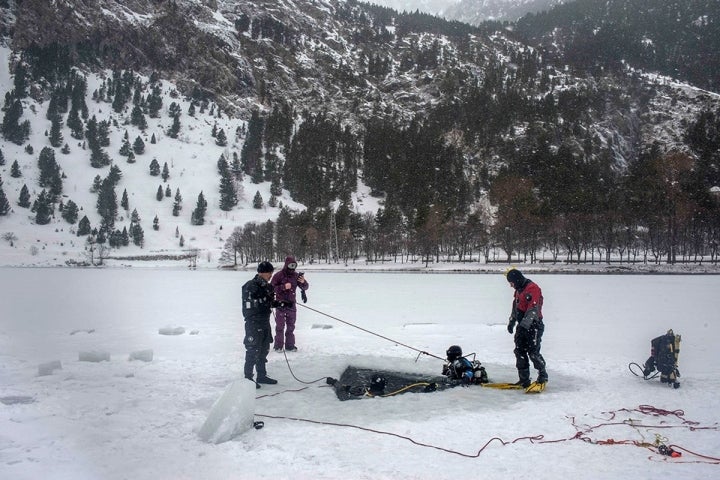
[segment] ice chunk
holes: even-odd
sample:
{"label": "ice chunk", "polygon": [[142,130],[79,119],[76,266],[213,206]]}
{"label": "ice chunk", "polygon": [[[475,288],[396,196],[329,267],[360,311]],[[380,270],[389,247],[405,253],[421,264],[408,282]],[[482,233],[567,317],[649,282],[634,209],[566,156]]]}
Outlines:
{"label": "ice chunk", "polygon": [[95,362],[108,361],[110,360],[110,355],[108,352],[98,351],[87,351],[85,352],[79,352],[79,361]]}
{"label": "ice chunk", "polygon": [[58,360],[48,362],[38,365],[38,375],[41,376],[51,375],[55,370],[61,370],[62,368],[61,362]]}
{"label": "ice chunk", "polygon": [[143,350],[131,352],[129,358],[130,361],[134,360],[138,360],[146,362],[151,362],[153,359],[153,349],[146,349],[148,350]]}
{"label": "ice chunk", "polygon": [[239,379],[230,384],[222,395],[215,403],[210,411],[206,420],[198,432],[200,439],[207,442],[216,444],[225,442],[253,427],[253,421],[256,390],[256,385],[253,381],[245,379]]}
{"label": "ice chunk", "polygon": [[313,329],[331,329],[332,327],[332,325],[324,324],[314,324],[310,327]]}
{"label": "ice chunk", "polygon": [[185,328],[180,326],[176,327],[171,326],[167,326],[159,329],[159,334],[164,335],[181,335],[185,333]]}
{"label": "ice chunk", "polygon": [[81,329],[77,330],[72,330],[74,331],[70,332],[70,335],[74,335],[78,333],[82,332],[90,334],[94,332],[96,330],[92,329]]}
{"label": "ice chunk", "polygon": [[6,405],[23,404],[27,404],[32,403],[36,400],[30,396],[5,396],[0,398],[0,402]]}

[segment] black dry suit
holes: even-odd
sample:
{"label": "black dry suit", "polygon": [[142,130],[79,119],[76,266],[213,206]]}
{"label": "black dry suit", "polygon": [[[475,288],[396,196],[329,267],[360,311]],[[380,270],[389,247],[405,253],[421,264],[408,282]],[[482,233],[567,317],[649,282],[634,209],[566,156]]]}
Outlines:
{"label": "black dry suit", "polygon": [[647,378],[656,368],[660,373],[660,379],[662,383],[667,383],[677,389],[680,385],[676,378],[680,376],[678,368],[678,358],[680,347],[681,335],[675,335],[672,329],[664,335],[654,338],[651,342],[651,355],[645,363],[643,375]]}
{"label": "black dry suit", "polygon": [[464,385],[488,383],[488,378],[486,370],[479,361],[475,360],[471,361],[463,356],[461,347],[454,345],[447,349],[447,362],[443,367],[442,374],[446,376],[452,382],[459,382]]}
{"label": "black dry suit", "polygon": [[507,330],[511,332],[517,323],[514,339],[515,345],[514,351],[520,384],[527,386],[531,383],[529,365],[531,360],[534,367],[538,372],[537,383],[545,383],[548,379],[545,360],[540,352],[544,326],[542,312],[543,297],[540,287],[516,270],[511,270],[507,279],[513,283],[515,290],[511,315]]}
{"label": "black dry suit", "polygon": [[271,309],[274,296],[272,286],[258,274],[242,286],[242,308],[245,321],[245,333],[244,344],[246,348],[246,354],[244,368],[244,377],[253,379],[253,366],[256,370],[259,379],[267,376],[266,368],[267,356],[273,339],[270,324]]}

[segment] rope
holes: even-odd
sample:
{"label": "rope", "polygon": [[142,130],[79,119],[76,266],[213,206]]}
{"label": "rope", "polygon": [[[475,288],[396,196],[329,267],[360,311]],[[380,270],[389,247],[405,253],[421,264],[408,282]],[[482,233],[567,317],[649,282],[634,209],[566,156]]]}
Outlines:
{"label": "rope", "polygon": [[661,372],[657,371],[653,374],[647,377],[643,374],[638,374],[632,367],[634,366],[638,368],[641,372],[644,372],[644,368],[640,365],[639,364],[634,362],[631,362],[628,364],[628,368],[633,375],[640,377],[642,377],[646,380],[650,380],[656,378],[660,373]]}
{"label": "rope", "polygon": [[487,441],[476,453],[472,454],[465,453],[439,446],[417,441],[410,437],[391,432],[373,429],[350,424],[321,421],[295,417],[277,416],[262,414],[256,414],[256,416],[265,418],[289,420],[309,423],[321,425],[350,428],[377,434],[389,436],[402,439],[410,442],[415,445],[422,447],[429,448],[468,458],[478,458],[481,454],[492,442],[496,441],[500,442],[503,446],[523,440],[528,440],[532,443],[542,439],[543,435],[523,437],[519,437],[511,441],[506,441],[498,437],[494,437]]}
{"label": "rope", "polygon": [[[310,385],[316,383],[320,381],[324,381],[329,377],[322,377],[316,380],[310,381],[304,381],[298,378],[294,373],[290,365],[286,350],[283,348],[283,354],[285,358],[285,361],[292,377],[298,382],[306,385]],[[276,315],[273,309],[273,316],[276,320]]]}
{"label": "rope", "polygon": [[427,382],[418,382],[413,384],[407,385],[396,390],[388,393],[379,395],[375,395],[368,391],[366,393],[367,396],[374,397],[388,397],[396,395],[401,393],[412,388],[421,386],[426,387],[430,386],[432,384]]}
{"label": "rope", "polygon": [[411,346],[390,338],[371,331],[341,319],[318,310],[303,304],[295,304],[302,307],[347,325],[383,339],[415,351],[418,352],[418,359],[420,355],[426,355],[445,361],[445,358],[438,356]]}
{"label": "rope", "polygon": [[[589,436],[594,430],[605,426],[624,425],[634,428],[686,428],[691,431],[703,429],[710,430],[718,430],[718,423],[708,426],[698,426],[699,422],[690,421],[683,418],[684,414],[683,410],[664,410],[648,405],[641,405],[635,409],[621,409],[605,413],[611,416],[610,420],[614,419],[618,412],[634,412],[652,416],[673,416],[681,421],[682,425],[645,425],[637,423],[632,419],[620,422],[607,422],[581,429],[573,417],[569,417],[573,426],[577,431],[572,437],[546,440],[543,434],[518,437],[508,441],[498,437],[491,437],[476,453],[466,453],[436,445],[420,442],[408,436],[346,423],[339,423],[302,418],[261,414],[255,414],[259,417],[289,420],[314,424],[356,429],[380,435],[390,436],[404,440],[421,447],[428,448],[467,458],[477,458],[494,442],[498,442],[503,446],[514,444],[521,441],[528,441],[532,444],[550,444],[578,440],[595,445],[629,445],[647,449],[661,457],[652,455],[647,458],[653,461],[673,461],[673,463],[692,463],[715,464],[720,465],[720,458],[704,455],[674,444],[664,445],[667,439],[655,433],[655,443],[626,439],[618,440],[611,438],[595,440]],[[683,451],[702,460],[679,460],[674,456],[668,456],[667,451]]]}

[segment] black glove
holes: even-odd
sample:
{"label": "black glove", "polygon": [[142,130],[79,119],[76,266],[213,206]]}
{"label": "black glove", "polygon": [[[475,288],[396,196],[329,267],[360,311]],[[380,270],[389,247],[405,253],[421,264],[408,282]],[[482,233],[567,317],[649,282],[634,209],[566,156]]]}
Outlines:
{"label": "black glove", "polygon": [[464,386],[465,387],[470,385],[471,381],[470,377],[466,376],[468,375],[463,375],[461,380],[462,386]]}
{"label": "black glove", "polygon": [[271,307],[274,308],[278,308],[280,307],[282,302],[276,301],[278,300],[273,300],[271,303]]}
{"label": "black glove", "polygon": [[301,298],[303,302],[303,303],[307,303],[307,296],[304,289],[303,291],[301,288]]}
{"label": "black glove", "polygon": [[511,334],[512,334],[516,323],[514,320],[510,320],[507,326],[507,331]]}

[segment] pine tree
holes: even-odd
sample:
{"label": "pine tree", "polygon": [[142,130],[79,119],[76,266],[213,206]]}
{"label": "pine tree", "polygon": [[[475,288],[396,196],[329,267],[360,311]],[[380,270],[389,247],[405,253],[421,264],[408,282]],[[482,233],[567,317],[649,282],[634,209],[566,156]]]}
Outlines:
{"label": "pine tree", "polygon": [[182,208],[182,197],[180,193],[178,188],[175,195],[172,214],[177,217],[179,213]]}
{"label": "pine tree", "polygon": [[122,177],[122,172],[117,165],[112,165],[108,174],[107,178],[112,182],[113,186],[116,186],[119,182]]}
{"label": "pine tree", "polygon": [[50,131],[49,136],[49,141],[52,146],[57,148],[61,146],[63,141],[62,128],[62,118],[59,113],[55,113],[52,117],[51,122],[52,122]]}
{"label": "pine tree", "polygon": [[66,143],[65,143],[61,150],[62,153],[66,155],[70,153],[70,148],[68,144]]}
{"label": "pine tree", "polygon": [[156,231],[160,230],[159,229],[159,219],[157,215],[154,217],[153,224],[153,229]]}
{"label": "pine tree", "polygon": [[129,234],[133,241],[134,245],[142,247],[144,244],[144,232],[140,224],[140,218],[138,213],[136,209],[134,209],[131,215],[131,219],[130,223]]}
{"label": "pine tree", "polygon": [[173,122],[170,128],[166,132],[168,136],[169,137],[174,139],[178,138],[181,127],[179,116],[175,116],[173,119]]}
{"label": "pine tree", "polygon": [[121,199],[121,206],[124,210],[128,211],[129,209],[129,202],[128,195],[126,189],[124,189],[123,192]]}
{"label": "pine tree", "polygon": [[172,195],[171,189],[169,185],[170,184],[168,184],[165,189],[165,197],[171,197]]}
{"label": "pine tree", "polygon": [[181,248],[184,247],[185,241],[184,236],[181,235],[179,241],[179,245]]}
{"label": "pine tree", "polygon": [[81,236],[90,234],[92,230],[90,222],[87,216],[83,216],[83,217],[78,224],[77,235],[77,236]]}
{"label": "pine tree", "polygon": [[62,181],[59,167],[55,159],[55,153],[53,149],[45,146],[41,151],[38,159],[39,175],[39,185],[42,187],[47,187],[51,190],[49,192],[53,200],[60,196],[62,192]]}
{"label": "pine tree", "polygon": [[2,181],[0,178],[0,216],[4,216],[10,212],[11,208],[10,204],[2,187]]}
{"label": "pine tree", "polygon": [[133,107],[131,114],[131,124],[137,126],[143,133],[147,129],[148,125],[144,115],[140,106],[137,105]]}
{"label": "pine tree", "polygon": [[129,234],[127,228],[128,227],[123,227],[123,229],[121,233],[121,245],[124,246],[128,246],[129,244]]}
{"label": "pine tree", "polygon": [[12,165],[11,168],[11,177],[16,178],[20,178],[22,175],[18,162],[15,160]]}
{"label": "pine tree", "polygon": [[256,178],[257,170],[262,170],[262,145],[264,125],[264,121],[257,110],[253,110],[251,117],[248,124],[248,133],[241,151],[241,165],[244,173],[252,178]]}
{"label": "pine tree", "polygon": [[233,173],[233,174],[238,181],[242,180],[242,170],[239,157],[237,153],[238,152],[233,152],[233,161],[231,169]]}
{"label": "pine tree", "polygon": [[145,149],[145,145],[141,137],[139,135],[135,140],[133,144],[133,150],[135,154],[139,155],[144,153]]}
{"label": "pine tree", "polygon": [[162,185],[160,185],[156,193],[156,197],[157,201],[162,201],[162,200],[164,197],[163,188],[162,190]]}
{"label": "pine tree", "polygon": [[227,138],[223,128],[221,128],[218,132],[216,138],[216,144],[219,146],[223,147],[227,145]]}
{"label": "pine tree", "polygon": [[67,119],[66,124],[71,131],[71,136],[76,139],[81,140],[84,135],[84,129],[83,124],[78,111],[73,109],[69,113]]}
{"label": "pine tree", "polygon": [[159,163],[156,158],[153,158],[149,166],[149,172],[151,176],[158,176],[160,173],[160,167]]}
{"label": "pine tree", "polygon": [[4,155],[2,151],[2,149],[0,149],[0,166],[4,166],[6,163]]}
{"label": "pine tree", "polygon": [[279,175],[274,175],[276,176],[273,176],[271,181],[270,190],[271,195],[278,197],[281,196],[282,192],[282,188],[281,184],[280,177]]}
{"label": "pine tree", "polygon": [[23,123],[19,123],[23,113],[23,108],[19,99],[16,99],[10,106],[5,113],[2,124],[0,127],[0,131],[5,139],[21,146],[29,137],[30,129],[30,124],[27,120]]}
{"label": "pine tree", "polygon": [[147,101],[149,114],[151,118],[158,118],[160,110],[162,107],[162,103],[161,90],[159,85],[155,85],[152,90],[151,94],[148,96]]}
{"label": "pine tree", "polygon": [[131,154],[132,152],[132,148],[128,140],[126,139],[125,139],[119,151],[119,154],[123,156],[127,156]]}
{"label": "pine tree", "polygon": [[180,105],[175,102],[172,102],[169,107],[168,110],[169,116],[172,118],[177,118],[182,114]]}
{"label": "pine tree", "polygon": [[253,207],[256,209],[262,209],[264,205],[263,199],[259,191],[257,191],[253,199]]}
{"label": "pine tree", "polygon": [[27,97],[27,70],[23,62],[17,62],[14,73],[14,94],[17,99],[21,99]]}
{"label": "pine tree", "polygon": [[205,216],[207,209],[207,201],[206,201],[202,191],[201,191],[198,197],[195,210],[194,209],[191,215],[191,224],[196,225],[203,225],[205,221]]}
{"label": "pine tree", "polygon": [[68,223],[73,224],[77,221],[79,211],[77,205],[72,200],[68,200],[67,204],[65,206],[62,211],[61,215]]}
{"label": "pine tree", "polygon": [[18,205],[24,208],[29,208],[31,204],[30,201],[30,196],[29,191],[26,184],[25,183],[21,189],[18,202]]}
{"label": "pine tree", "polygon": [[220,187],[219,186],[220,198],[220,208],[225,211],[230,211],[238,203],[237,194],[235,188],[233,177],[229,169],[225,168],[221,174]]}
{"label": "pine tree", "polygon": [[46,191],[43,189],[35,203],[35,209],[36,215],[35,220],[36,224],[41,225],[45,225],[50,223],[52,213],[51,204],[48,198]]}
{"label": "pine tree", "polygon": [[101,230],[111,230],[114,226],[114,222],[118,211],[117,200],[114,185],[108,178],[102,181],[98,194],[98,199],[96,204],[98,213],[102,219]]}
{"label": "pine tree", "polygon": [[93,184],[90,191],[93,193],[97,193],[99,191],[102,184],[102,179],[99,174],[94,177]]}
{"label": "pine tree", "polygon": [[155,144],[157,143],[156,137],[154,133],[153,133],[151,137],[150,143],[154,145]]}
{"label": "pine tree", "polygon": [[164,162],[163,168],[162,171],[162,177],[163,181],[167,181],[170,175],[169,170],[169,168],[167,162]]}

